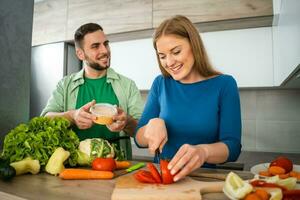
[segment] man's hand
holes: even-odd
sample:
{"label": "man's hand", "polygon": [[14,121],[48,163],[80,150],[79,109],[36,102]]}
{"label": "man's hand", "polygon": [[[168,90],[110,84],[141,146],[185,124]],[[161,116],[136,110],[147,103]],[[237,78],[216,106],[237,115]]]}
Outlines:
{"label": "man's hand", "polygon": [[117,110],[118,112],[117,114],[113,116],[113,120],[114,122],[112,124],[108,125],[107,126],[108,129],[113,132],[119,132],[121,131],[126,127],[128,120],[127,114],[120,108],[118,106]]}
{"label": "man's hand", "polygon": [[95,100],[92,101],[86,104],[80,108],[74,111],[72,115],[72,119],[74,123],[75,124],[76,124],[79,129],[86,129],[90,128],[93,124],[93,120],[96,120],[96,117],[92,115],[89,111],[91,106],[92,106],[95,104]]}

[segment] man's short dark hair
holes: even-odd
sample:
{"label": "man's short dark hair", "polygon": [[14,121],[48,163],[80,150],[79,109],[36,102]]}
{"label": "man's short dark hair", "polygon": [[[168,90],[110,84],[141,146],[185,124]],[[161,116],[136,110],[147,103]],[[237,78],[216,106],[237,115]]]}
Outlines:
{"label": "man's short dark hair", "polygon": [[79,27],[76,31],[74,35],[75,46],[81,48],[82,48],[82,43],[83,39],[86,34],[95,32],[95,31],[99,30],[103,31],[103,29],[99,24],[93,23],[89,23],[85,24]]}

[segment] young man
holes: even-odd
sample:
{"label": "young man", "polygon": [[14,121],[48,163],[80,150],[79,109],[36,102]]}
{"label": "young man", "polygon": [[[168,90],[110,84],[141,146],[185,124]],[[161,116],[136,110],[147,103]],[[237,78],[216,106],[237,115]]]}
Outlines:
{"label": "young man", "polygon": [[[132,136],[137,125],[137,121],[141,116],[143,104],[139,90],[133,81],[115,72],[110,66],[110,60],[111,56],[109,42],[100,25],[93,23],[89,23],[83,25],[77,29],[74,37],[77,57],[84,62],[84,68],[78,72],[64,77],[58,84],[56,89],[52,94],[48,102],[41,115],[50,117],[61,116],[67,118],[74,126],[74,130],[81,141],[87,138],[98,138],[109,139],[127,135]],[[105,126],[92,123],[95,118],[89,111],[90,107],[96,103],[109,103],[114,105],[118,105],[118,114],[113,119],[115,123]],[[126,158],[130,160],[132,156],[130,139],[126,139],[119,142],[121,150],[125,151]]]}

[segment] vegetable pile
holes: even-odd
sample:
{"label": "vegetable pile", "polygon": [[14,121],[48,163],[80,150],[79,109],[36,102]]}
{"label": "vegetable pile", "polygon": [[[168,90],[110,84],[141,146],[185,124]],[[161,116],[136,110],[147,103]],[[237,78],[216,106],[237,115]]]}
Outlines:
{"label": "vegetable pile", "polygon": [[40,162],[41,167],[45,167],[50,157],[57,148],[61,147],[70,152],[70,156],[66,162],[71,166],[75,166],[77,163],[77,158],[78,156],[77,151],[79,144],[79,139],[76,134],[76,133],[69,129],[70,123],[69,121],[63,118],[56,118],[52,119],[45,117],[35,117],[26,124],[21,124],[16,127],[9,132],[6,136],[4,140],[3,151],[1,155],[2,159],[9,160],[9,163],[20,161],[28,157],[29,157]]}
{"label": "vegetable pile", "polygon": [[232,199],[255,200],[296,200],[300,199],[300,190],[296,189],[297,178],[293,177],[282,179],[277,175],[272,177],[268,177],[264,179],[254,178],[253,180],[245,181],[241,179],[238,175],[231,171],[227,176],[224,184],[223,191],[228,198]]}
{"label": "vegetable pile", "polygon": [[268,167],[267,170],[265,170],[259,171],[259,175],[267,177],[276,176],[277,174],[280,178],[285,179],[290,177],[294,177],[298,179],[299,182],[300,178],[300,172],[295,170],[293,167],[293,162],[289,159],[283,156],[280,156],[273,160]]}

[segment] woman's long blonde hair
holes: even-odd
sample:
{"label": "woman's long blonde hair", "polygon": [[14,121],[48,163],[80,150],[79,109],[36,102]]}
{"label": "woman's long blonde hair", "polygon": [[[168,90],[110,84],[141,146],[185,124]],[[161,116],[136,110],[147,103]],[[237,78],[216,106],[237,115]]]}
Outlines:
{"label": "woman's long blonde hair", "polygon": [[199,34],[197,30],[191,21],[187,17],[179,15],[173,17],[162,22],[156,30],[153,36],[153,44],[156,51],[157,59],[158,59],[159,67],[162,73],[165,77],[169,77],[170,75],[164,68],[161,64],[158,54],[156,45],[157,41],[161,36],[166,35],[175,35],[183,38],[187,38],[191,46],[195,62],[193,67],[198,73],[204,77],[208,77],[216,75],[221,74],[221,73],[213,69],[212,65],[211,65],[208,57],[203,43]]}

